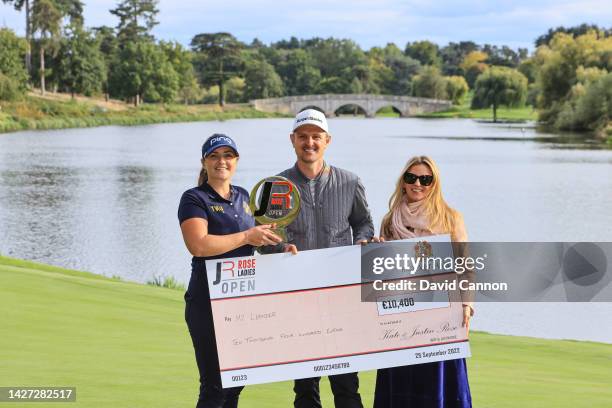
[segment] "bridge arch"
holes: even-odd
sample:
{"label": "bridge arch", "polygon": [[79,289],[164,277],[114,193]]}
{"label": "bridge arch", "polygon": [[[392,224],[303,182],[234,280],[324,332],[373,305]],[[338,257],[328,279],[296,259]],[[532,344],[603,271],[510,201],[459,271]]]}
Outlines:
{"label": "bridge arch", "polygon": [[338,107],[334,109],[334,116],[338,116],[342,114],[347,115],[351,114],[355,116],[359,115],[368,116],[368,113],[364,107],[359,104],[351,103],[345,103],[347,104],[342,104],[338,106]]}
{"label": "bridge arch", "polygon": [[387,114],[388,111],[392,112],[396,114],[400,117],[404,116],[402,111],[399,108],[392,104],[388,104],[378,108],[375,113],[375,116],[379,114],[382,110],[386,111],[383,113]]}

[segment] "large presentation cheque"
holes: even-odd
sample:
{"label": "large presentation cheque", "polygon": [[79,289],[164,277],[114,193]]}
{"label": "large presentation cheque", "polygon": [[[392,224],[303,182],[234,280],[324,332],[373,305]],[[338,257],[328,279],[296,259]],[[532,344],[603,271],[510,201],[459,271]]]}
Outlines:
{"label": "large presentation cheque", "polygon": [[[458,291],[438,291],[433,302],[431,293],[411,292],[392,296],[381,294],[377,302],[362,302],[362,285],[371,285],[361,282],[361,248],[356,245],[336,248],[304,251],[296,255],[278,254],[207,261],[210,293],[223,387],[272,382],[329,375],[468,357],[470,352],[466,328],[462,327],[462,308]],[[440,278],[449,280],[449,274],[441,274]],[[422,295],[429,296],[429,300],[422,300]]]}

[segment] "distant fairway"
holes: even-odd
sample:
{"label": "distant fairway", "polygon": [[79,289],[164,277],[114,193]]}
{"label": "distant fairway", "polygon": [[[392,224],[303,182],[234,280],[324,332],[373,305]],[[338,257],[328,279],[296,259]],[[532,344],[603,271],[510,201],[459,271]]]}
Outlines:
{"label": "distant fairway", "polygon": [[[197,396],[197,371],[191,343],[183,317],[184,303],[180,291],[118,281],[83,272],[78,272],[0,257],[0,386],[77,386],[77,403],[35,404],[31,406],[129,408],[150,407],[194,407]],[[549,340],[471,333],[472,358],[467,361],[475,407],[612,407],[612,345],[586,342]],[[240,407],[290,407],[292,400],[292,382],[247,387],[242,395]],[[366,407],[372,406],[375,372],[360,373],[362,398]],[[324,406],[333,407],[328,384],[325,379],[321,384]],[[20,404],[4,404],[8,407],[24,406]]]}

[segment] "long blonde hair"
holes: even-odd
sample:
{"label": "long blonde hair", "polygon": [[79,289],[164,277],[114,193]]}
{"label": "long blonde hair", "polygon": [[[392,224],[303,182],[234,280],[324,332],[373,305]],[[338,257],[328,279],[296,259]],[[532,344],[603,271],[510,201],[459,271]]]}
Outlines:
{"label": "long blonde hair", "polygon": [[389,210],[383,218],[380,234],[386,237],[392,237],[391,228],[392,214],[398,207],[404,203],[405,197],[404,184],[403,177],[404,173],[414,166],[420,164],[426,165],[431,171],[433,176],[433,181],[430,188],[429,193],[424,200],[425,212],[428,218],[430,229],[440,233],[447,233],[453,231],[456,218],[459,214],[447,204],[442,195],[439,169],[433,160],[427,156],[415,156],[408,160],[401,173],[397,181],[395,189],[389,200]]}
{"label": "long blonde hair", "polygon": [[198,187],[203,185],[208,179],[208,176],[207,171],[204,165],[203,163],[200,172],[198,179],[197,185]]}

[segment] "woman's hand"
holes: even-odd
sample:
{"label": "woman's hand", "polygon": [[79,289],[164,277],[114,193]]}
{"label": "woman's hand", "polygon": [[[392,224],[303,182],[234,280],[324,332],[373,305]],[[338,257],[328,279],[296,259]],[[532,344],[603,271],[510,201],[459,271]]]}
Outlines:
{"label": "woman's hand", "polygon": [[273,245],[280,243],[282,239],[272,231],[273,225],[271,224],[264,224],[266,225],[261,225],[251,228],[245,232],[246,238],[247,243],[254,246]]}
{"label": "woman's hand", "polygon": [[469,335],[469,328],[471,316],[473,315],[473,310],[471,306],[464,304],[463,305],[463,318],[462,327],[466,327]]}

